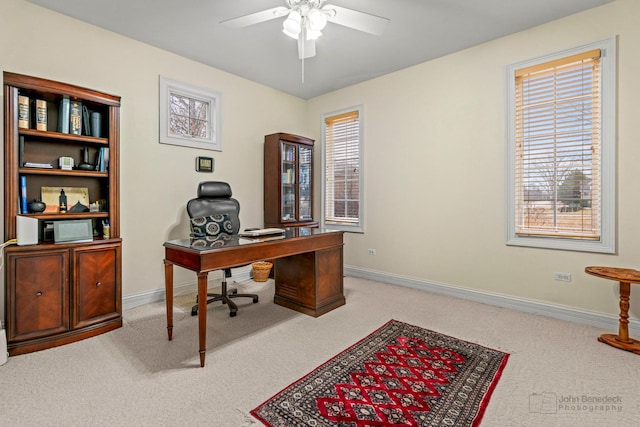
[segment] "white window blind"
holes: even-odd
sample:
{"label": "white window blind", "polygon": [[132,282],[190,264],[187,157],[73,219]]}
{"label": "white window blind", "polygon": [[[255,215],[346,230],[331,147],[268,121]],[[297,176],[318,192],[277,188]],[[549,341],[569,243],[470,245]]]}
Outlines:
{"label": "white window blind", "polygon": [[361,221],[361,162],[360,119],[359,109],[324,118],[325,136],[325,154],[324,163],[325,167],[324,204],[324,224],[329,225],[352,225],[359,226]]}
{"label": "white window blind", "polygon": [[547,236],[574,239],[600,239],[601,233],[601,182],[600,63],[600,48],[522,69],[515,70],[515,233],[521,236]]}

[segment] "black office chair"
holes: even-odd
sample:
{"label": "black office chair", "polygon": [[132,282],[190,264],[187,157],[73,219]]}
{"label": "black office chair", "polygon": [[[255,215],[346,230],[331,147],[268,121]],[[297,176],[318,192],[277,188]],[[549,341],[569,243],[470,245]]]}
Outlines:
{"label": "black office chair", "polygon": [[[197,194],[197,198],[190,200],[187,204],[187,211],[191,221],[192,234],[196,225],[196,231],[203,232],[206,227],[207,238],[215,239],[217,234],[223,237],[227,234],[237,234],[240,229],[239,211],[240,207],[239,202],[232,197],[232,190],[227,182],[208,181],[199,183]],[[254,303],[258,303],[259,297],[255,294],[238,294],[236,289],[227,290],[227,278],[231,278],[231,268],[224,269],[221,292],[217,294],[208,292],[207,304],[218,301],[228,305],[231,318],[237,315],[238,306],[230,299],[245,297],[252,298]],[[197,315],[199,305],[195,304],[191,312],[192,316]]]}

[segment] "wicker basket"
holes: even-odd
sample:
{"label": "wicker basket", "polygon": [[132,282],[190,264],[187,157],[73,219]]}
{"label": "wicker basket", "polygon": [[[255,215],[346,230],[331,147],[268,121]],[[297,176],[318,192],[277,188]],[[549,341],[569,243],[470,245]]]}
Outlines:
{"label": "wicker basket", "polygon": [[252,264],[253,278],[254,282],[265,282],[268,278],[273,264],[269,262],[260,261],[262,262],[256,262]]}

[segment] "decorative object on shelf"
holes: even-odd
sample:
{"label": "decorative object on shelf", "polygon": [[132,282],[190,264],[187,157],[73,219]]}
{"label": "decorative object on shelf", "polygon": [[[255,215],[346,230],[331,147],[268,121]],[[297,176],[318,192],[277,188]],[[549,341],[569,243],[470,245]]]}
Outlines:
{"label": "decorative object on shelf", "polygon": [[95,170],[95,165],[91,163],[89,163],[89,149],[88,147],[84,147],[82,151],[83,151],[83,162],[79,164],[78,163],[77,169],[82,170]]}
{"label": "decorative object on shelf", "polygon": [[261,261],[250,264],[252,265],[253,279],[256,282],[265,282],[268,278],[273,264],[269,262]]}
{"label": "decorative object on shelf", "polygon": [[74,166],[74,160],[72,157],[62,156],[63,157],[59,157],[58,164],[59,162],[59,168],[65,170],[72,170]]}
{"label": "decorative object on shelf", "polygon": [[89,212],[89,208],[78,201],[72,207],[68,209],[68,212],[78,213],[81,212]]}
{"label": "decorative object on shelf", "polygon": [[103,224],[103,238],[105,239],[109,239],[110,237],[110,224],[108,220],[104,221],[103,220],[102,226]]}
{"label": "decorative object on shelf", "polygon": [[101,135],[101,120],[102,122],[101,114],[97,112],[91,112],[90,116],[91,118],[91,126],[90,124],[91,135],[95,137],[100,137]]}
{"label": "decorative object on shelf", "polygon": [[67,197],[64,191],[64,189],[63,188],[60,192],[59,199],[59,209],[61,213],[63,213],[67,211]]}
{"label": "decorative object on shelf", "polygon": [[30,213],[39,213],[44,212],[46,208],[46,204],[38,199],[34,199],[33,201],[29,203],[28,208],[28,209]]}

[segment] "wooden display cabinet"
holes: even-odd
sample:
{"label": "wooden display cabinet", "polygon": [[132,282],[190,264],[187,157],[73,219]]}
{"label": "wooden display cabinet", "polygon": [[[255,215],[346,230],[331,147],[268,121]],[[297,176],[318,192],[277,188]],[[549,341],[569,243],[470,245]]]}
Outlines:
{"label": "wooden display cabinet", "polygon": [[[69,343],[122,327],[121,278],[121,245],[119,219],[119,123],[120,97],[73,85],[8,72],[4,72],[4,241],[17,238],[16,217],[21,215],[38,220],[38,244],[5,247],[5,310],[8,347],[10,355],[26,353]],[[42,187],[87,189],[90,204],[99,201],[100,209],[60,212],[23,212],[25,194],[27,203],[42,199]],[[93,240],[81,242],[54,243],[45,228],[59,220],[92,220]],[[61,119],[63,98],[79,104],[86,110],[78,122],[72,120],[68,130]],[[99,114],[101,120],[100,133],[94,133],[86,123],[91,112]],[[59,157],[72,157],[76,168],[60,169]],[[109,238],[103,238],[102,224],[108,222],[110,226]],[[37,125],[36,113],[46,117],[46,124]],[[94,167],[76,167],[87,158]],[[21,188],[22,177],[27,185]],[[69,200],[69,209],[76,202]]]}
{"label": "wooden display cabinet", "polygon": [[317,227],[318,223],[313,218],[313,154],[314,140],[300,136],[284,133],[265,135],[264,150],[264,227]]}

